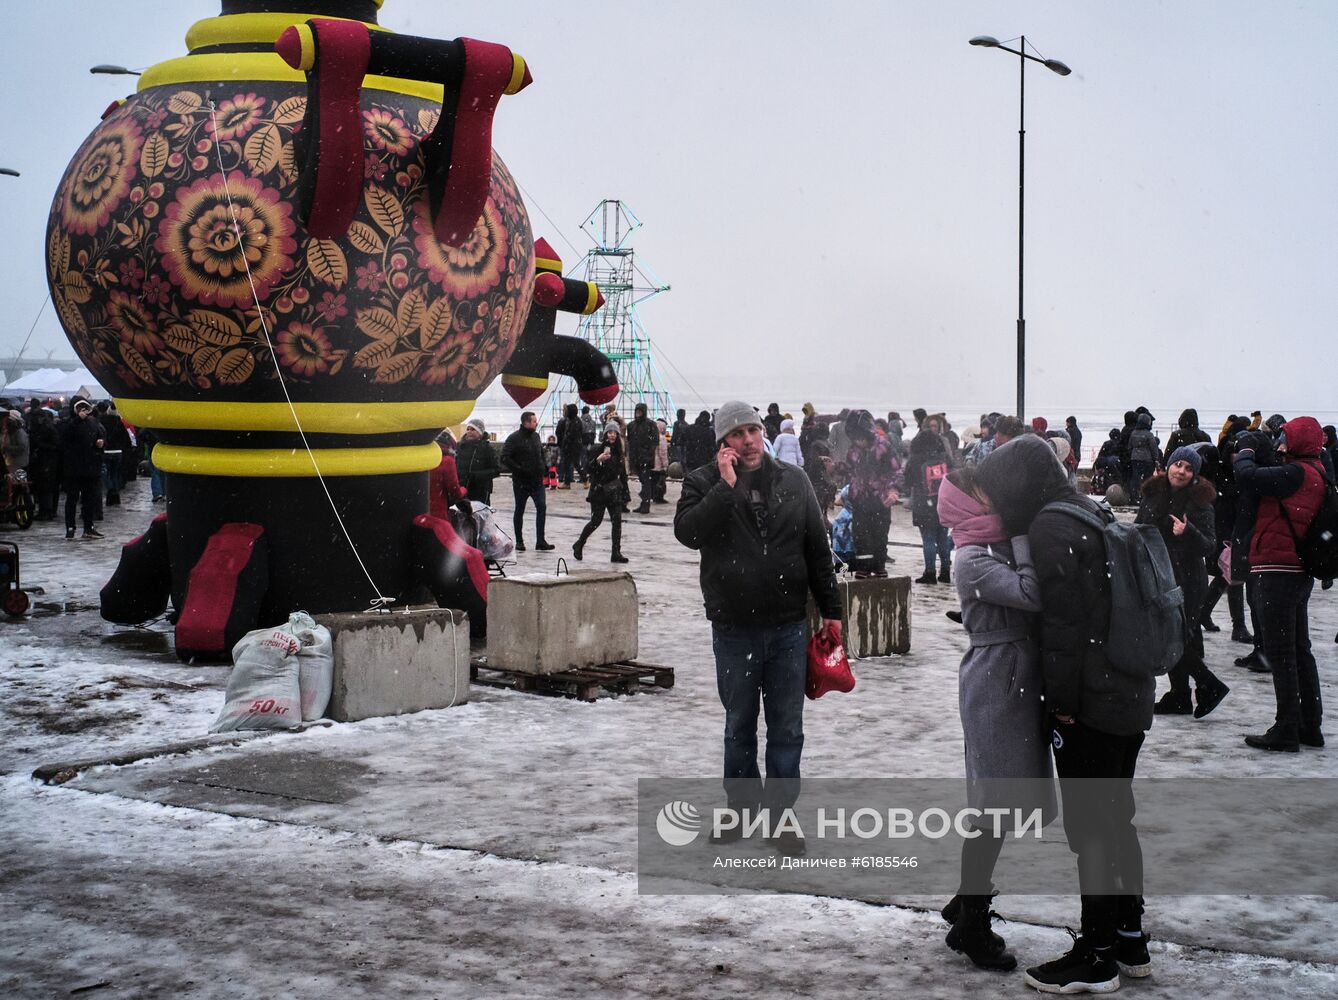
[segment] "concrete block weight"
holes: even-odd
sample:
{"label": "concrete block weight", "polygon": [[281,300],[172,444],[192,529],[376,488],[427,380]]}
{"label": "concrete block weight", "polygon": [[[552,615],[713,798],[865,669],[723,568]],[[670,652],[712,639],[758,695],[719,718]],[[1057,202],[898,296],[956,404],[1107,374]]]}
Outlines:
{"label": "concrete block weight", "polygon": [[496,578],[489,582],[487,660],[490,667],[530,674],[547,674],[634,659],[638,652],[638,602],[635,581],[628,573],[608,571],[580,571],[569,575]]}
{"label": "concrete block weight", "polygon": [[[837,580],[844,607],[843,634],[848,655],[863,658],[908,653],[911,646],[911,580],[908,576],[864,579]],[[809,631],[815,630],[821,622],[817,607],[809,598]]]}
{"label": "concrete block weight", "polygon": [[383,614],[356,613],[319,615],[316,620],[331,630],[335,660],[332,692],[328,716],[344,723],[379,716],[395,715],[467,703],[470,686],[469,620],[463,612],[450,609],[429,608]]}

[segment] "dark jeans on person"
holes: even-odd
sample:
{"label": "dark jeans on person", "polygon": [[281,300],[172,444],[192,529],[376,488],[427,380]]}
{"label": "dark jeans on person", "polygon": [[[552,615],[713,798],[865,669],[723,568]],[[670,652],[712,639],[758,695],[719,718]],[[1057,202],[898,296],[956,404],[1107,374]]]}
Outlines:
{"label": "dark jeans on person", "polygon": [[568,485],[581,473],[580,464],[581,456],[577,453],[562,452],[560,457],[559,466],[559,478],[561,483]]}
{"label": "dark jeans on person", "polygon": [[643,507],[648,507],[652,502],[654,494],[653,471],[653,465],[637,466],[636,471],[639,483],[640,503]]}
{"label": "dark jeans on person", "polygon": [[[750,809],[759,804],[778,809],[790,807],[798,797],[801,755],[804,742],[802,719],[807,662],[807,628],[803,621],[775,626],[743,626],[714,623],[712,628],[719,697],[725,709],[724,752],[724,787],[732,809]],[[765,787],[758,767],[758,732],[759,700],[766,719]],[[780,816],[772,816],[773,826]]]}
{"label": "dark jeans on person", "polygon": [[940,523],[935,526],[920,526],[926,575],[933,575],[935,571],[935,560],[936,554],[941,573],[947,573],[950,569],[950,556],[953,549],[953,544],[947,528]]}
{"label": "dark jeans on person", "polygon": [[125,483],[123,460],[121,452],[109,452],[104,454],[104,471],[103,484],[108,495],[118,495],[123,488]]}
{"label": "dark jeans on person", "polygon": [[153,498],[161,497],[165,497],[166,493],[165,477],[165,473],[150,461],[149,463],[151,486],[151,494]]}
{"label": "dark jeans on person", "polygon": [[1288,739],[1296,739],[1299,732],[1319,733],[1322,721],[1322,703],[1315,658],[1312,653],[1308,629],[1308,604],[1313,588],[1313,579],[1305,573],[1260,572],[1251,575],[1257,582],[1257,600],[1261,633],[1261,656],[1272,672],[1276,702],[1276,725]]}
{"label": "dark jeans on person", "polygon": [[887,559],[887,544],[891,521],[891,510],[875,498],[850,502],[851,534],[855,554],[850,566],[854,571],[880,573],[885,572]]}
{"label": "dark jeans on person", "polygon": [[1207,666],[1204,659],[1204,649],[1201,626],[1196,618],[1195,623],[1187,628],[1184,654],[1168,672],[1171,690],[1186,697],[1191,694],[1189,679],[1193,679],[1195,688],[1200,687],[1210,680],[1215,680],[1215,676]]}
{"label": "dark jeans on person", "polygon": [[67,530],[73,530],[76,526],[76,504],[79,505],[85,531],[93,527],[101,508],[101,498],[102,478],[100,474],[65,480],[66,501],[65,506],[65,521]]}
{"label": "dark jeans on person", "polygon": [[1062,799],[1065,830],[1070,850],[1077,856],[1082,916],[1082,934],[1095,948],[1114,945],[1117,930],[1136,931],[1141,930],[1143,871],[1143,858],[1134,819],[1136,808],[1132,786],[1138,755],[1146,734],[1116,735],[1091,728],[1078,721],[1067,725],[1052,720],[1052,746]]}
{"label": "dark jeans on person", "polygon": [[535,510],[536,543],[545,543],[546,491],[542,480],[534,481],[513,479],[514,506],[513,523],[516,542],[520,544],[523,540],[523,518],[526,499],[533,499]]}
{"label": "dark jeans on person", "polygon": [[1141,486],[1152,474],[1155,470],[1156,466],[1154,462],[1131,460],[1131,476],[1128,486],[1129,497],[1131,502],[1135,502],[1141,499]]}
{"label": "dark jeans on person", "polygon": [[602,522],[606,512],[610,515],[612,527],[612,537],[611,554],[618,555],[620,551],[622,524],[622,504],[620,499],[616,500],[599,500],[591,502],[591,517],[581,532],[577,544],[583,547],[589,538]]}

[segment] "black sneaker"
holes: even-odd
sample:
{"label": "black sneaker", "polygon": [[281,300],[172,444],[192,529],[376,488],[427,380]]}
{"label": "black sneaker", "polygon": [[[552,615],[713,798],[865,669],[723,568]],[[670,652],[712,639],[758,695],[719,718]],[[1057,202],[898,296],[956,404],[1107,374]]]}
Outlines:
{"label": "black sneaker", "polygon": [[1221,627],[1216,624],[1211,618],[1205,618],[1201,620],[1201,626],[1204,632],[1211,633],[1216,633],[1222,631]]}
{"label": "black sneaker", "polygon": [[1231,641],[1239,643],[1248,644],[1252,645],[1254,641],[1253,636],[1244,625],[1233,625],[1231,637]]}
{"label": "black sneaker", "polygon": [[941,569],[937,579],[939,583],[947,584],[951,583],[951,575],[949,569]]}
{"label": "black sneaker", "polygon": [[1120,988],[1119,967],[1114,956],[1114,948],[1095,949],[1082,937],[1075,935],[1072,949],[1062,957],[1026,970],[1023,980],[1026,984],[1042,992],[1060,994],[1113,992]]}
{"label": "black sneaker", "polygon": [[67,528],[66,531],[65,537],[68,541],[74,539],[75,535],[75,528]]}
{"label": "black sneaker", "polygon": [[538,551],[551,551],[555,549],[554,545],[545,541],[536,542],[535,549]]}
{"label": "black sneaker", "polygon": [[933,572],[928,572],[917,578],[916,578],[914,582],[922,584],[938,584],[938,577]]}
{"label": "black sneaker", "polygon": [[1135,978],[1143,978],[1151,975],[1152,967],[1147,945],[1150,936],[1141,932],[1136,936],[1117,935],[1115,953],[1120,973]]}
{"label": "black sneaker", "polygon": [[86,539],[101,539],[105,537],[103,534],[94,527],[84,529],[82,537]]}
{"label": "black sneaker", "polygon": [[523,541],[519,539],[517,539],[514,545],[514,550],[520,552],[526,551],[526,547]]}

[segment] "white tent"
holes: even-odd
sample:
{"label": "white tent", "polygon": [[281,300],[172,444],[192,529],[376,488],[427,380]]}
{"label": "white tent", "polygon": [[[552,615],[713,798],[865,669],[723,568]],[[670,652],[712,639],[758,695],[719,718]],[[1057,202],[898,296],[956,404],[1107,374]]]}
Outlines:
{"label": "white tent", "polygon": [[101,386],[87,368],[80,368],[72,372],[54,368],[45,368],[31,372],[5,385],[0,393],[7,396],[61,396],[68,397],[77,394],[96,400],[109,398],[109,394]]}

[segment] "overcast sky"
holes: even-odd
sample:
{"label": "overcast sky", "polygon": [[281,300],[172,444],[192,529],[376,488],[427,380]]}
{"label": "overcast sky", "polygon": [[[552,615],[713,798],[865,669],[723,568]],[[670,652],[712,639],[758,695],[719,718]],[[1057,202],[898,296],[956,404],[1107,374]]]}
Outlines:
{"label": "overcast sky", "polygon": [[[893,2],[642,2],[482,3],[386,0],[380,21],[405,33],[502,41],[528,58],[536,84],[499,108],[493,143],[527,193],[532,223],[569,261],[590,244],[577,227],[600,198],[625,198],[646,224],[634,242],[643,261],[673,290],[643,307],[644,324],[666,357],[706,393],[737,382],[755,397],[859,397],[1002,409],[1012,402],[1016,300],[1018,59],[966,44],[976,33],[1028,40],[1075,71],[1064,79],[1030,63],[1027,75],[1027,300],[1030,399],[1038,406],[1228,406],[1265,396],[1290,412],[1334,408],[1338,130],[1334,103],[1338,88],[1338,2],[1305,2]],[[184,32],[194,20],[219,13],[218,0],[50,1],[5,5],[0,164],[23,172],[0,183],[7,234],[2,254],[0,355],[17,350],[44,299],[43,237],[50,200],[67,162],[109,101],[131,90],[132,79],[88,75],[88,66],[105,61],[138,68],[184,53]],[[71,354],[49,307],[27,351]]]}

